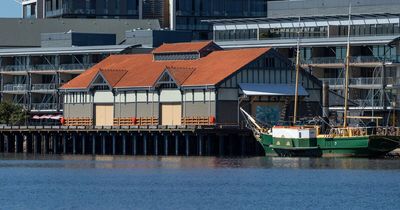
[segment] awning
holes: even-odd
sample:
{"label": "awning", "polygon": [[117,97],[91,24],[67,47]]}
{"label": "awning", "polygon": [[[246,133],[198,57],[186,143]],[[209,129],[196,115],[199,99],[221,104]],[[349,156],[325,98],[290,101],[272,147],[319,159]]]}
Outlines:
{"label": "awning", "polygon": [[[295,94],[295,84],[265,84],[245,83],[244,83],[239,84],[239,85],[244,94],[248,96],[294,96]],[[309,95],[305,89],[305,88],[300,85],[299,86],[298,91],[298,95],[301,96],[307,96]]]}
{"label": "awning", "polygon": [[37,120],[49,119],[56,120],[60,120],[62,117],[62,115],[46,115],[38,116],[40,115],[35,115],[31,118]]}

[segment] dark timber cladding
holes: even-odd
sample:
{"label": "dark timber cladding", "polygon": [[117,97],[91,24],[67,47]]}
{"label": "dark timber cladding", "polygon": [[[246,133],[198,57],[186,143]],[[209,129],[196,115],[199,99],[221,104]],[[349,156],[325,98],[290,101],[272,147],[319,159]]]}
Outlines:
{"label": "dark timber cladding", "polygon": [[154,127],[134,127],[106,128],[88,129],[84,127],[35,126],[15,127],[0,127],[0,153],[19,153],[39,155],[51,154],[74,155],[128,155],[183,156],[246,156],[263,155],[263,151],[259,143],[254,140],[249,130],[227,128],[193,127],[176,127],[172,128]]}

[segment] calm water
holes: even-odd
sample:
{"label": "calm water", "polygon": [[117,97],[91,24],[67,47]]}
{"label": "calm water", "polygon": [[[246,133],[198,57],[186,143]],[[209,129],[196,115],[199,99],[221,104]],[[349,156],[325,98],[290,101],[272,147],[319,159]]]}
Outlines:
{"label": "calm water", "polygon": [[271,158],[222,159],[214,158],[147,158],[143,157],[131,158],[120,157],[64,156],[31,157],[17,156],[0,156],[0,209],[400,209],[400,159],[343,159]]}

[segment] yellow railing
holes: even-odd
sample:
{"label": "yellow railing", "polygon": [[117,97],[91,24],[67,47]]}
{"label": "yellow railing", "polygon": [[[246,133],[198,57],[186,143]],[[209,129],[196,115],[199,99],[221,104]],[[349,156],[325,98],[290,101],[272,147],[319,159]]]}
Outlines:
{"label": "yellow railing", "polygon": [[65,118],[64,125],[67,126],[92,126],[93,124],[93,119],[91,118]]}
{"label": "yellow railing", "polygon": [[181,117],[181,121],[182,125],[212,125],[211,121],[210,123],[210,118],[208,117],[183,117],[182,119]]}
{"label": "yellow railing", "polygon": [[159,123],[159,122],[158,118],[154,117],[142,117],[138,118],[114,118],[114,122],[113,125],[116,126],[139,126],[154,125],[158,125]]}

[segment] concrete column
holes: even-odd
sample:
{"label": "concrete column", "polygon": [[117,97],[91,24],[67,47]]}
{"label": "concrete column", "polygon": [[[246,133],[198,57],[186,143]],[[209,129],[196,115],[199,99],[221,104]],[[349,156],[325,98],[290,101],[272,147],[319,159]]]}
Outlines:
{"label": "concrete column", "polygon": [[4,135],[4,153],[8,153],[9,151],[9,136],[8,135]]}
{"label": "concrete column", "polygon": [[176,0],[169,0],[169,6],[170,12],[169,10],[170,20],[170,30],[175,30],[176,28]]}
{"label": "concrete column", "polygon": [[233,147],[234,139],[232,135],[230,135],[229,137],[228,135],[229,147],[229,156],[233,156]]}
{"label": "concrete column", "polygon": [[96,134],[92,134],[92,155],[96,155]]}
{"label": "concrete column", "polygon": [[158,134],[154,135],[154,152],[155,156],[158,156],[158,135],[156,135]]}
{"label": "concrete column", "polygon": [[245,137],[243,134],[241,137],[241,155],[242,157],[245,156],[245,150],[246,152],[245,148],[246,144],[245,143]]}
{"label": "concrete column", "polygon": [[82,136],[82,154],[85,155],[85,148],[86,140],[86,136],[84,133]]}
{"label": "concrete column", "polygon": [[47,137],[46,135],[42,135],[41,142],[41,153],[43,154],[47,154]]}
{"label": "concrete column", "polygon": [[106,146],[105,145],[106,141],[106,137],[104,133],[102,136],[102,154],[105,155],[106,151]]}
{"label": "concrete column", "polygon": [[27,135],[23,135],[23,153],[26,154],[28,153],[28,136]]}
{"label": "concrete column", "polygon": [[4,136],[1,132],[0,137],[0,153],[4,153]]}
{"label": "concrete column", "polygon": [[175,155],[178,156],[179,154],[179,136],[180,135],[176,134],[175,139]]}
{"label": "concrete column", "polygon": [[115,155],[116,151],[116,134],[112,134],[112,155]]}
{"label": "concrete column", "polygon": [[145,0],[139,0],[138,5],[138,7],[139,19],[143,19],[143,1]]}
{"label": "concrete column", "polygon": [[133,140],[132,145],[132,153],[133,155],[137,155],[137,135],[135,134],[134,133],[133,138],[132,142]]}
{"label": "concrete column", "polygon": [[15,139],[14,144],[14,152],[17,153],[20,151],[18,150],[19,144],[19,138],[18,134],[15,134],[14,137],[14,141]]}
{"label": "concrete column", "polygon": [[210,133],[207,137],[207,147],[206,151],[208,156],[212,155],[211,154],[211,137]]}
{"label": "concrete column", "polygon": [[38,146],[38,134],[32,134],[33,136],[33,154],[36,155],[37,154]]}
{"label": "concrete column", "polygon": [[53,134],[55,135],[52,135],[53,145],[53,153],[56,154],[57,154],[57,134]]}
{"label": "concrete column", "polygon": [[202,145],[203,139],[202,135],[199,135],[198,138],[198,155],[201,156],[202,156]]}
{"label": "concrete column", "polygon": [[122,147],[123,152],[122,150],[123,155],[126,155],[126,137],[127,139],[126,135],[128,134],[123,134],[122,139],[123,137],[122,141],[123,140],[122,144],[123,148]]}
{"label": "concrete column", "polygon": [[168,136],[166,133],[164,136],[164,155],[167,156],[168,156]]}
{"label": "concrete column", "polygon": [[143,136],[143,154],[146,155],[147,155],[147,136],[145,133]]}
{"label": "concrete column", "polygon": [[190,151],[189,150],[189,136],[187,133],[185,136],[185,142],[186,152],[186,156],[189,156]]}
{"label": "concrete column", "polygon": [[64,139],[62,139],[63,149],[63,153],[64,155],[67,154],[66,146],[67,142],[67,135],[65,134],[64,133],[62,138]]}
{"label": "concrete column", "polygon": [[76,135],[74,134],[72,134],[73,146],[73,153],[75,156],[76,152]]}
{"label": "concrete column", "polygon": [[219,156],[224,156],[224,136],[220,135],[219,138]]}

